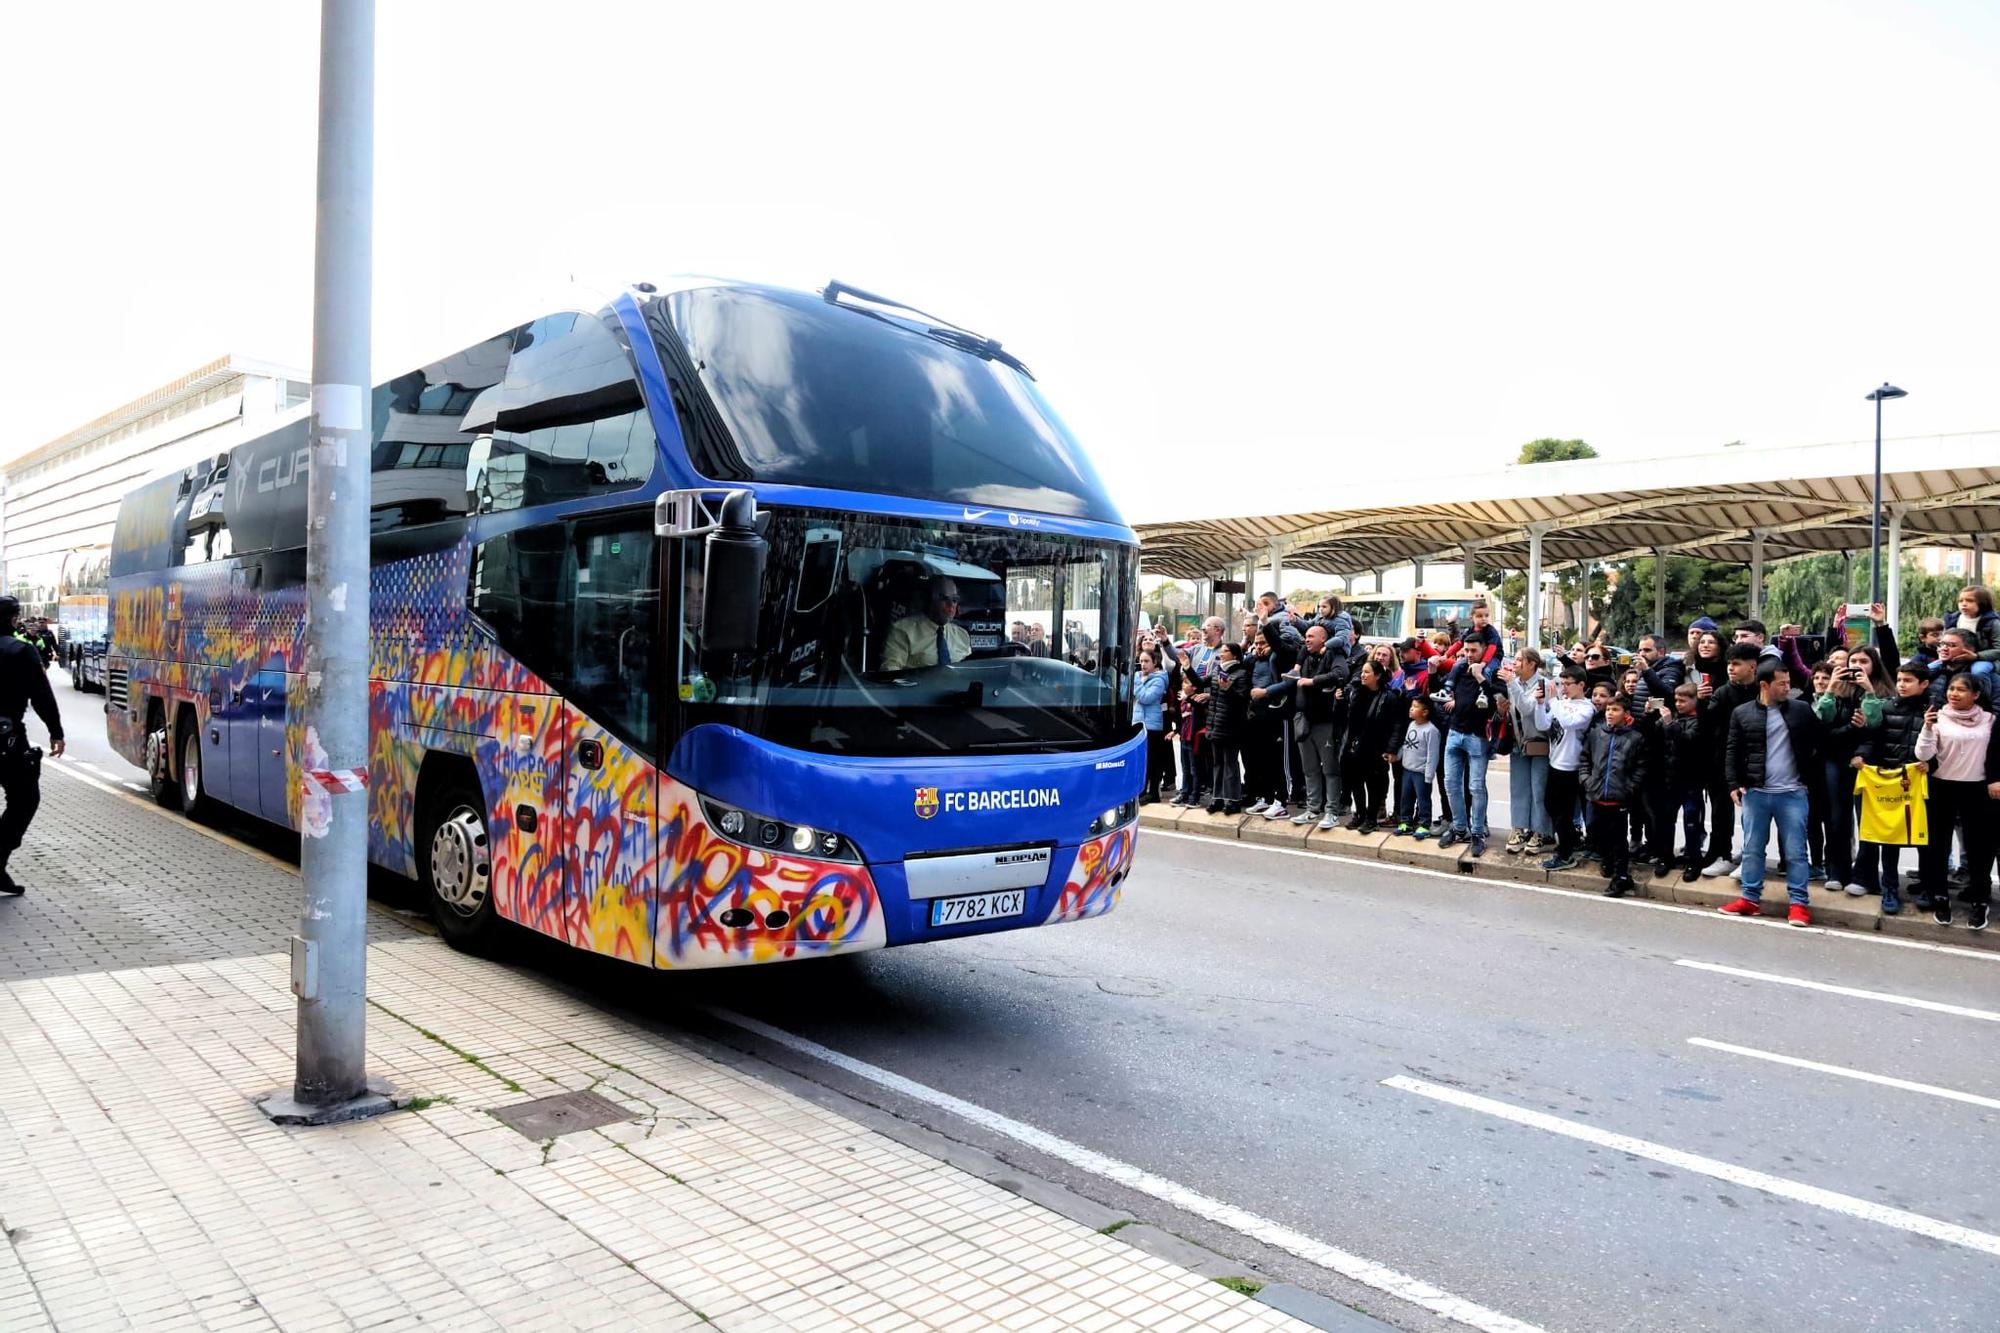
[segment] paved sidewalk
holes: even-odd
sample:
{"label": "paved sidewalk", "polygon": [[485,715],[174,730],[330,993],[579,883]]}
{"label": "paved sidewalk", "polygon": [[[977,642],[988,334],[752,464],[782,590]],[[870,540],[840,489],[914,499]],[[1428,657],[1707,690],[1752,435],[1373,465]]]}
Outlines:
{"label": "paved sidewalk", "polygon": [[[528,974],[461,955],[379,911],[371,913],[369,1068],[420,1099],[417,1108],[360,1124],[304,1131],[267,1125],[251,1098],[290,1083],[294,1018],[284,946],[299,908],[299,881],[283,868],[119,796],[55,774],[19,868],[34,888],[0,909],[0,1329],[668,1329],[957,1328],[1305,1329],[1308,1325],[573,998]],[[491,1113],[561,1092],[591,1092],[609,1103],[603,1127],[537,1138],[515,1131]]]}

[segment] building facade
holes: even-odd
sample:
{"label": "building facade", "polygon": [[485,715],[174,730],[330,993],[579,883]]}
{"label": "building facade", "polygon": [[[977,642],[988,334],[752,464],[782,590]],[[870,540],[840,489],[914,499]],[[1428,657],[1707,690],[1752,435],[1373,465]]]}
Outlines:
{"label": "building facade", "polygon": [[121,498],[140,483],[225,450],[269,427],[276,415],[310,398],[310,375],[291,368],[230,356],[206,364],[49,442],[18,453],[0,466],[0,587],[20,600],[25,614],[55,617],[58,597],[101,590],[114,521]]}

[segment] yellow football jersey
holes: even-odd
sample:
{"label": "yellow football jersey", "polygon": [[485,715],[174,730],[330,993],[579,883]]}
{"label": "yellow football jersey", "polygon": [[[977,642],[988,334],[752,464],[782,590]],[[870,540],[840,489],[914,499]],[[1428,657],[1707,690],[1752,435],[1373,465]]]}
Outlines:
{"label": "yellow football jersey", "polygon": [[1856,773],[1856,791],[1861,797],[1859,838],[1880,845],[1922,847],[1928,842],[1927,817],[1928,775],[1921,765],[1912,765],[1897,767],[1865,766]]}

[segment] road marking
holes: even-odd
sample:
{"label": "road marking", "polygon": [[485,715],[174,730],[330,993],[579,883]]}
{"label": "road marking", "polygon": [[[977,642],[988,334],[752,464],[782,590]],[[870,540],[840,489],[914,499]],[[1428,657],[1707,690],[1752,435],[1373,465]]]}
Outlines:
{"label": "road marking", "polygon": [[945,1111],[1071,1165],[1194,1214],[1459,1323],[1493,1333],[1542,1333],[1537,1327],[1453,1295],[1409,1275],[1326,1244],[1286,1226],[1101,1153],[752,1018],[716,1007],[705,1011],[723,1021],[908,1097]]}
{"label": "road marking", "polygon": [[1674,965],[1700,970],[1890,1004],[2000,1023],[2000,1012],[1833,984],[1688,959],[1676,959]]}
{"label": "road marking", "polygon": [[1834,1075],[1960,1102],[1989,1109],[2000,1110],[2000,1099],[1993,1098],[1928,1084],[1906,1080],[1698,1037],[1689,1037],[1687,1043],[1697,1047],[1729,1053],[1812,1071]]}
{"label": "road marking", "polygon": [[1435,1100],[1618,1151],[1841,1214],[2000,1257],[2000,1236],[1727,1163],[1429,1082],[1399,1075],[1384,1080],[1384,1085]]}
{"label": "road marking", "polygon": [[1719,925],[1772,928],[1793,936],[1808,936],[1947,954],[2000,964],[2000,952],[1830,927],[1796,928],[1781,918],[1734,918],[1711,909],[1632,898],[1611,899],[1598,894],[1463,873],[1433,870],[1397,862],[1275,846],[1147,827],[1143,837],[1174,839],[1222,847],[1232,846],[1265,853],[1299,857],[1368,869],[1442,879],[1459,883],[1553,896],[1610,909],[1636,909],[1681,914]]}

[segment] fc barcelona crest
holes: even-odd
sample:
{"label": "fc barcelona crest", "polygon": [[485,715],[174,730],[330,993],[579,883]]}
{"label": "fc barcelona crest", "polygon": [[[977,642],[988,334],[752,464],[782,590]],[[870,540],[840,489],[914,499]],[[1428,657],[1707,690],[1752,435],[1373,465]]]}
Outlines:
{"label": "fc barcelona crest", "polygon": [[915,791],[915,799],[914,806],[917,816],[922,819],[930,819],[939,811],[938,787],[917,787]]}

